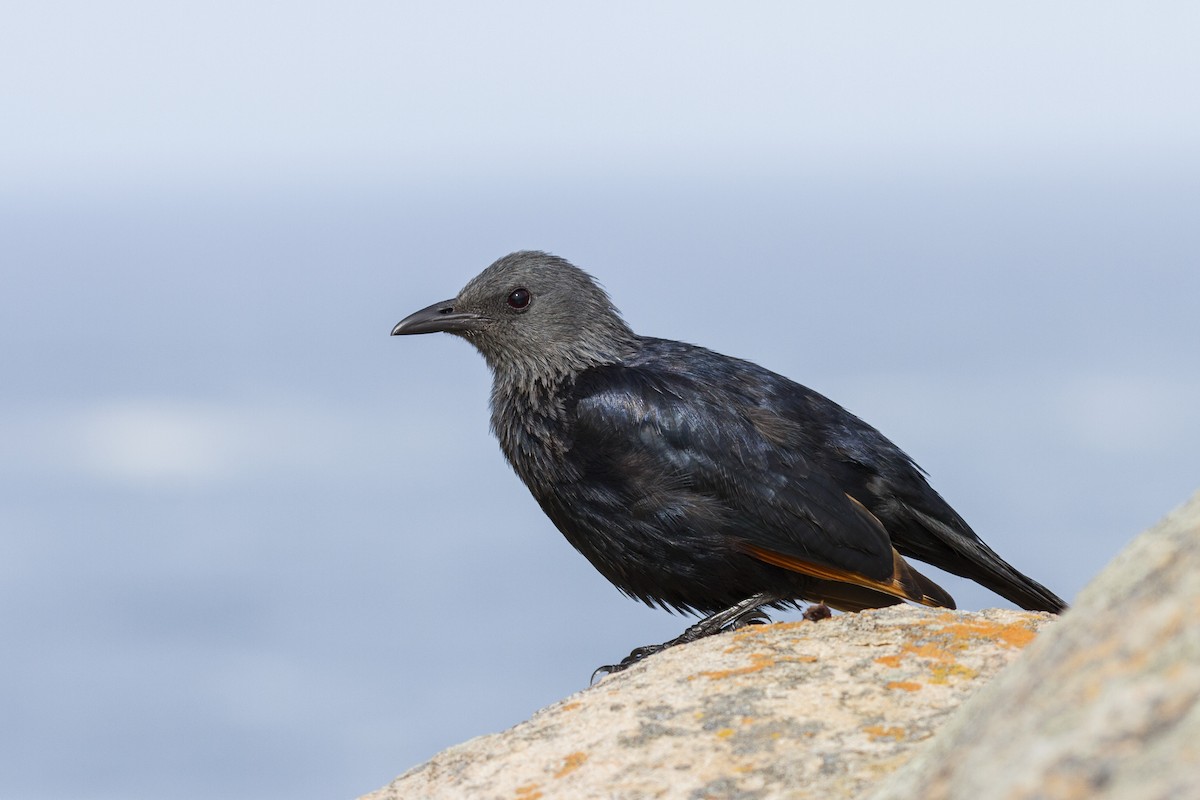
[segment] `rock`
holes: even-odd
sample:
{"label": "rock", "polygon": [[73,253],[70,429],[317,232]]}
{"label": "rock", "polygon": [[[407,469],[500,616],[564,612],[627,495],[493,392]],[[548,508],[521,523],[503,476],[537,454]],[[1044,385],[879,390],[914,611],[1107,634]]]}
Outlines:
{"label": "rock", "polygon": [[974,800],[1034,798],[1149,800],[1200,796],[1200,500],[1200,493],[1154,528],[1138,537],[1081,594],[1074,608],[1044,634],[1015,665],[958,711],[911,763],[880,786],[872,800],[967,798]]}
{"label": "rock", "polygon": [[674,798],[859,797],[900,765],[940,726],[951,711],[1014,658],[1053,616],[998,610],[970,613],[897,606],[818,621],[756,626],[668,650],[545,709],[508,731],[478,738],[442,752],[366,798],[373,800],[448,798]]}
{"label": "rock", "polygon": [[676,798],[861,797],[873,790],[870,800],[1032,798],[1153,800],[1200,795],[1200,500],[1200,495],[1136,540],[1081,594],[1073,610],[1039,637],[1024,657],[955,712],[957,706],[1019,653],[1051,616],[997,610],[969,613],[898,607],[823,620],[754,627],[667,651],[537,714],[508,732],[479,738],[445,751],[367,798],[553,798],[557,797]]}

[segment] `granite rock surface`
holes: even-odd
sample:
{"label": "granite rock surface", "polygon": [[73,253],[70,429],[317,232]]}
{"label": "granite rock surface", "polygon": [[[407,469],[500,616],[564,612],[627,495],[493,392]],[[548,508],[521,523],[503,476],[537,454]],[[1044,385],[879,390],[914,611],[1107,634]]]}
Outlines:
{"label": "granite rock surface", "polygon": [[1054,616],[999,610],[970,613],[897,606],[822,620],[755,626],[668,650],[545,709],[508,731],[478,738],[444,751],[371,795],[370,800],[433,798],[622,798],[683,798],[858,797],[901,764],[941,726],[948,714],[1013,659]]}

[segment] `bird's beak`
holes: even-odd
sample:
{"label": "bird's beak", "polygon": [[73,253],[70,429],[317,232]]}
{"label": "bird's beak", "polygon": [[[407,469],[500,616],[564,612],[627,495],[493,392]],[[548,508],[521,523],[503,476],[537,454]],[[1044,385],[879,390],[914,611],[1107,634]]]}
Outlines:
{"label": "bird's beak", "polygon": [[410,315],[399,322],[391,331],[391,335],[422,334],[436,332],[463,332],[478,329],[487,318],[471,312],[457,312],[454,307],[456,300],[452,299],[433,304]]}

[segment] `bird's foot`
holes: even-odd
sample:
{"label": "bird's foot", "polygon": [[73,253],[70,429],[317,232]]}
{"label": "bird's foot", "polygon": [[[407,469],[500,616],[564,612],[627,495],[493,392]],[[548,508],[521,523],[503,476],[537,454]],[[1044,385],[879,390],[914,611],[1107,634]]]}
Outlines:
{"label": "bird's foot", "polygon": [[689,627],[679,636],[657,645],[649,645],[636,648],[619,663],[599,667],[593,672],[589,684],[594,684],[598,676],[602,677],[622,671],[651,655],[674,646],[689,643],[725,631],[731,631],[750,625],[767,623],[771,620],[761,607],[779,599],[766,593],[753,596],[727,609],[704,618]]}
{"label": "bird's foot", "polygon": [[589,681],[589,685],[593,685],[599,677],[604,677],[624,670],[649,656],[668,648],[674,644],[678,643],[677,639],[659,644],[643,646],[636,648],[617,664],[603,665],[597,668],[593,673]]}
{"label": "bird's foot", "polygon": [[803,613],[803,619],[813,622],[830,618],[832,615],[832,611],[823,601],[809,606]]}

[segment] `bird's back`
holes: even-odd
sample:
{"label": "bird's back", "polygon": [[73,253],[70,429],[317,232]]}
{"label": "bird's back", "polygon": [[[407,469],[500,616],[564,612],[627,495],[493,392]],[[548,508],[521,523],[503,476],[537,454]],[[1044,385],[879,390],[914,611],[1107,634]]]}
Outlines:
{"label": "bird's back", "polygon": [[[815,564],[873,581],[891,580],[897,551],[976,580],[1025,607],[1060,611],[1061,600],[1008,565],[985,545],[927,482],[912,460],[878,431],[818,393],[755,364],[676,341],[642,337],[620,363],[594,367],[546,387],[539,397],[494,395],[493,423],[507,457],[556,526],[615,586],[644,601],[681,609],[719,610],[770,585],[812,600],[813,578],[782,567]],[[845,607],[896,603],[891,595],[857,591]],[[948,595],[913,571],[939,605],[953,605]]]}

